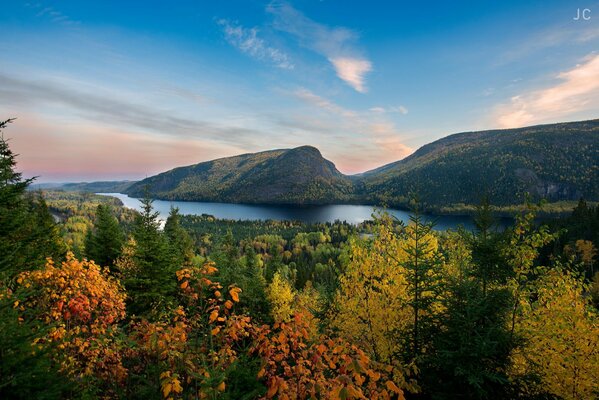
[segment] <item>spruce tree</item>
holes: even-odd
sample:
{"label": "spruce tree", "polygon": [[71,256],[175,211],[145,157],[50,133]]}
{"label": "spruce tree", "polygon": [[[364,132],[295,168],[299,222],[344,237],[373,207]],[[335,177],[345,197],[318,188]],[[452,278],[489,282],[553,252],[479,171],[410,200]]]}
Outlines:
{"label": "spruce tree", "polygon": [[[38,268],[44,265],[46,257],[52,257],[58,260],[65,254],[66,248],[61,238],[57,227],[42,196],[29,194],[25,191],[34,179],[23,179],[22,174],[16,171],[16,156],[11,150],[2,133],[0,137],[0,274],[9,278],[25,270]],[[7,125],[12,120],[0,121],[0,134]]]}
{"label": "spruce tree", "polygon": [[97,208],[93,228],[88,230],[85,240],[85,254],[88,259],[93,260],[98,264],[104,266],[112,266],[115,260],[120,256],[122,247],[124,242],[124,234],[117,220],[112,213],[109,205],[98,204]]}
{"label": "spruce tree", "polygon": [[441,260],[437,251],[437,244],[433,231],[434,223],[424,223],[421,215],[415,210],[414,214],[410,216],[410,225],[404,229],[404,250],[407,255],[407,261],[402,264],[406,272],[407,290],[410,297],[409,304],[413,313],[412,325],[408,337],[408,361],[415,361],[419,358],[429,345],[431,335],[434,331],[434,309],[439,300]]}
{"label": "spruce tree", "polygon": [[164,227],[164,233],[168,241],[170,255],[172,260],[172,264],[179,267],[187,263],[190,263],[194,255],[193,242],[187,231],[182,226],[181,227],[179,209],[172,206]]}
{"label": "spruce tree", "polygon": [[176,271],[177,267],[172,265],[168,249],[168,244],[163,233],[160,229],[159,213],[153,210],[153,200],[146,196],[142,201],[142,212],[137,215],[134,226],[133,237],[136,243],[133,258],[136,271],[131,277],[126,277],[125,283],[130,297],[129,309],[132,314],[147,316],[156,316],[173,305],[176,292]]}

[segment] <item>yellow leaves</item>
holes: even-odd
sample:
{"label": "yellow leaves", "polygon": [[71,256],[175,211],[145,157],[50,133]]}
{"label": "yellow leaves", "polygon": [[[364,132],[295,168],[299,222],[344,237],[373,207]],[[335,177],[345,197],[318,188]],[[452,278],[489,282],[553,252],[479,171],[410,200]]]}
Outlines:
{"label": "yellow leaves", "polygon": [[42,269],[21,274],[16,280],[20,283],[17,290],[32,288],[24,291],[22,301],[16,303],[21,311],[26,311],[43,323],[55,325],[36,342],[43,346],[53,342],[62,351],[52,354],[56,361],[66,373],[78,376],[85,376],[93,374],[99,377],[111,375],[113,380],[123,380],[127,373],[121,363],[121,353],[114,349],[113,341],[118,329],[116,323],[125,316],[125,294],[119,282],[92,261],[78,261],[72,253],[67,253],[66,261],[57,267],[50,259]]}
{"label": "yellow leaves", "polygon": [[231,297],[234,302],[239,302],[239,292],[240,294],[242,290],[240,288],[236,287],[232,287],[231,289],[230,287],[229,293]]}
{"label": "yellow leaves", "polygon": [[522,309],[522,315],[516,326],[518,334],[525,338],[525,346],[512,354],[510,375],[513,379],[532,373],[537,375],[541,381],[539,386],[529,386],[530,394],[542,391],[564,399],[581,399],[592,398],[596,387],[596,371],[599,371],[599,350],[596,345],[599,334],[599,326],[596,312],[589,306],[583,292],[583,283],[566,271],[551,270],[537,282],[535,296],[528,296],[533,300],[527,300]]}
{"label": "yellow leaves", "polygon": [[295,297],[295,293],[290,283],[278,272],[275,274],[271,283],[267,289],[267,298],[271,304],[272,308],[271,314],[276,322],[280,322],[289,321],[293,312],[293,302]]}
{"label": "yellow leaves", "polygon": [[161,373],[160,377],[161,381],[161,388],[163,396],[166,399],[170,398],[171,393],[176,395],[182,393],[183,389],[180,381],[177,374],[172,374],[171,376],[171,371],[166,371]]}

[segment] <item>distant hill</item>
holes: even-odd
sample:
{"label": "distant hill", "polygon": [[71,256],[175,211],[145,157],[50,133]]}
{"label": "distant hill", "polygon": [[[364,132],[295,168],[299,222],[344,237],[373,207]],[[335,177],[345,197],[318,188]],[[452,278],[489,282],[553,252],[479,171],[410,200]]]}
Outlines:
{"label": "distant hill", "polygon": [[453,204],[477,204],[485,193],[495,205],[521,204],[525,199],[525,193],[529,193],[534,201],[543,198],[550,201],[575,200],[583,197],[589,200],[599,200],[599,120],[533,126],[524,128],[460,133],[449,136],[424,146],[406,158],[360,175],[357,191],[358,196],[365,200],[393,205],[406,205],[410,192],[417,193],[420,200],[430,209]]}
{"label": "distant hill", "polygon": [[162,199],[247,203],[269,204],[299,204],[303,205],[347,202],[353,198],[353,185],[351,180],[339,172],[333,163],[323,158],[319,150],[309,145],[296,148],[274,150],[219,159],[185,167],[181,167],[147,178],[132,185],[124,193],[138,197],[143,195],[146,186],[154,197]]}
{"label": "distant hill", "polygon": [[64,183],[35,183],[30,186],[31,190],[46,189],[83,192],[104,193],[123,193],[135,181],[99,181],[95,182]]}

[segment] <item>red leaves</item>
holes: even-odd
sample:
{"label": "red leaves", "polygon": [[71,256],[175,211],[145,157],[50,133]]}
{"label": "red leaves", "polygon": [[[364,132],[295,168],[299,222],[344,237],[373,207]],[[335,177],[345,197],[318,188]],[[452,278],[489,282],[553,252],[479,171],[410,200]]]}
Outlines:
{"label": "red leaves", "polygon": [[403,396],[403,392],[393,381],[385,365],[379,364],[369,359],[367,355],[356,347],[340,339],[332,339],[325,336],[318,338],[315,342],[311,342],[301,315],[296,315],[292,323],[274,324],[274,332],[264,326],[259,333],[253,351],[263,357],[264,365],[257,377],[265,379],[268,389],[265,398],[274,398],[277,394],[280,399],[328,398],[349,399],[388,399]]}

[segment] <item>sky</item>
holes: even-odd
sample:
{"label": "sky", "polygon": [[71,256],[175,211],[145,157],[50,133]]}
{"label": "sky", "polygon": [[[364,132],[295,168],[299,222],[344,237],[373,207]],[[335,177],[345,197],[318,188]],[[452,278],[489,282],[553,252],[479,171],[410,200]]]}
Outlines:
{"label": "sky", "polygon": [[18,169],[45,182],[139,179],[179,166],[244,153],[306,145],[315,146],[345,174],[360,173],[406,157],[421,146],[453,133],[599,118],[599,1],[426,1],[238,0],[216,1],[37,1],[3,0],[0,16],[0,119],[17,118],[3,133],[18,156]]}

